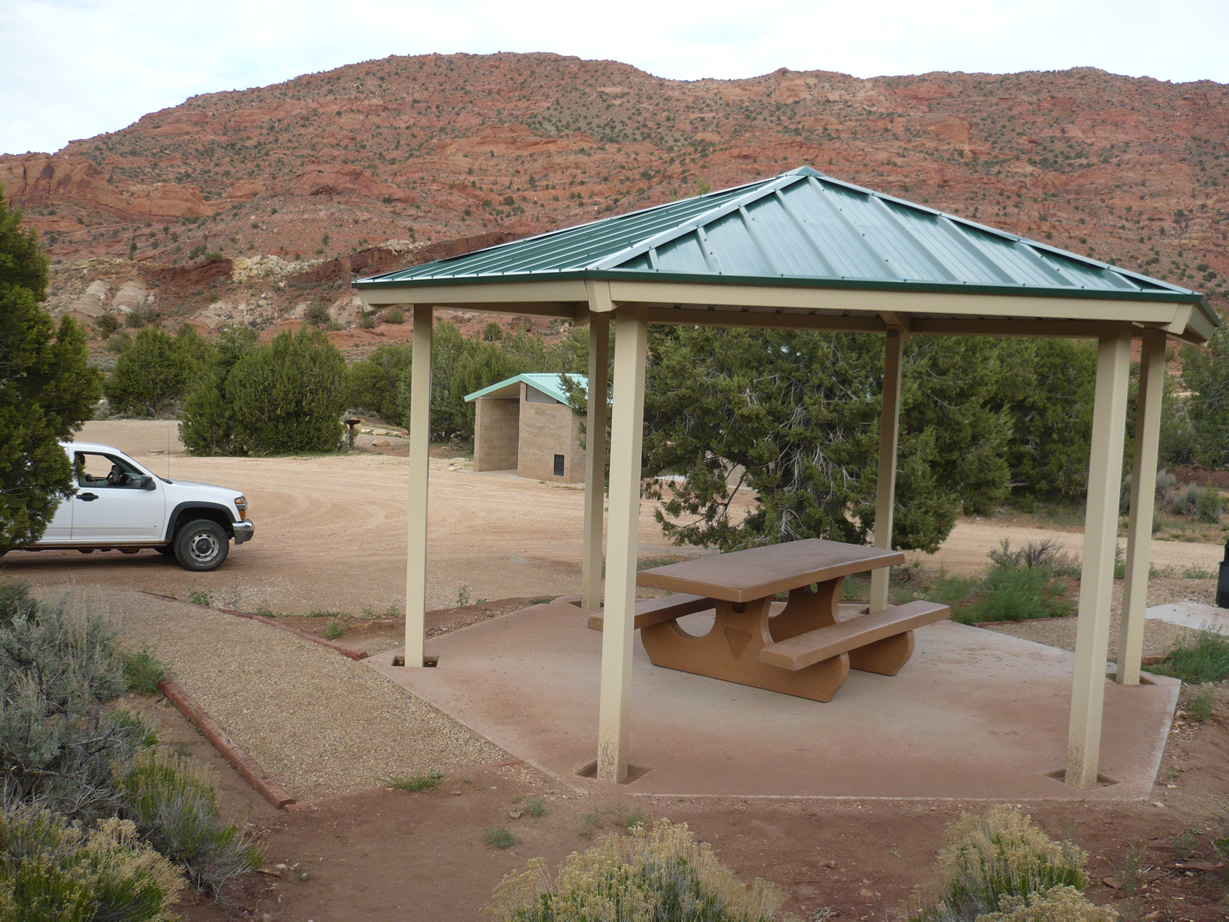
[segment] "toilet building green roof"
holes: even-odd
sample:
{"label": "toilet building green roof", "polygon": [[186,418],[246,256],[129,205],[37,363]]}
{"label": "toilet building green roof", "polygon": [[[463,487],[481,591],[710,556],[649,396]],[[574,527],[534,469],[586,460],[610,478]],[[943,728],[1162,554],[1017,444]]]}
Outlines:
{"label": "toilet building green roof", "polygon": [[[804,166],[773,178],[524,239],[354,282],[367,303],[462,303],[468,297],[483,302],[479,309],[496,310],[484,295],[448,295],[448,288],[509,283],[611,282],[690,284],[712,292],[715,286],[791,289],[804,293],[784,303],[815,313],[834,302],[804,292],[888,294],[976,295],[1034,300],[1044,298],[1186,305],[1185,320],[1169,322],[1168,332],[1201,341],[1219,321],[1198,292],[836,179]],[[1092,305],[1028,312],[1018,305],[994,307],[992,314],[1058,318],[1142,321],[1143,313],[1109,316]],[[644,296],[644,290],[625,286],[628,300],[656,301],[667,308],[673,295]],[[714,310],[732,307],[720,295],[679,306]],[[564,300],[574,296],[557,287],[544,300]],[[416,292],[429,290],[430,301],[416,301]],[[933,301],[923,307],[932,316],[940,316]]]}
{"label": "toilet building green roof", "polygon": [[[484,397],[514,397],[519,395],[521,382],[565,405],[571,405],[563,380],[564,375],[553,373],[526,373],[511,377],[465,396],[464,400],[468,402]],[[574,382],[587,394],[588,390],[588,376],[569,374],[567,378]]]}

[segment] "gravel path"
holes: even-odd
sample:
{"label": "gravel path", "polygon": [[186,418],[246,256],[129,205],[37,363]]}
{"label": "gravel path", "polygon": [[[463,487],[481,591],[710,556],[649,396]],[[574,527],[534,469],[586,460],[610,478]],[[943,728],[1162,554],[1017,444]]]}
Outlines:
{"label": "gravel path", "polygon": [[413,776],[436,769],[447,772],[509,758],[504,751],[360,663],[278,629],[204,607],[156,598],[140,592],[84,589],[74,590],[69,602],[108,616],[120,631],[120,644],[134,651],[146,646],[162,661],[171,664],[174,679],[276,780],[300,801],[374,787],[388,776]]}

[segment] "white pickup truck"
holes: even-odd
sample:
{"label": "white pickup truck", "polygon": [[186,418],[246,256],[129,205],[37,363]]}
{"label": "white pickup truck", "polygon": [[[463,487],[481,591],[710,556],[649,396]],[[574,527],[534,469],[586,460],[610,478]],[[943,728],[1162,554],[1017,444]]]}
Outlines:
{"label": "white pickup truck", "polygon": [[72,462],[76,493],[61,502],[41,539],[24,550],[75,549],[87,554],[95,550],[116,550],[131,554],[147,547],[175,557],[183,568],[193,571],[212,571],[226,560],[231,538],[237,546],[253,538],[255,525],[247,517],[247,500],[240,492],[218,486],[163,478],[151,472],[115,447],[93,443],[61,443]]}

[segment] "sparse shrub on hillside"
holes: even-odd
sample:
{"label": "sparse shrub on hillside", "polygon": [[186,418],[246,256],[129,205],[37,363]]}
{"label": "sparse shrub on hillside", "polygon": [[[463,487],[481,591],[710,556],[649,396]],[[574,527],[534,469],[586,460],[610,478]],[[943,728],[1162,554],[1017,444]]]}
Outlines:
{"label": "sparse shrub on hillside", "polygon": [[106,340],[119,329],[120,323],[119,319],[115,314],[107,313],[98,317],[94,322],[95,328],[100,338]]}
{"label": "sparse shrub on hillside", "polygon": [[331,319],[330,313],[327,307],[319,302],[313,302],[306,311],[305,320],[309,326],[320,328],[329,326]]}

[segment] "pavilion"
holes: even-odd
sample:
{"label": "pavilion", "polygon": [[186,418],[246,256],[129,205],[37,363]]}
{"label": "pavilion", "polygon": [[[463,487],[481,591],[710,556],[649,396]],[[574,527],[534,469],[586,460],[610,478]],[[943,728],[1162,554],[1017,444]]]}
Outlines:
{"label": "pavilion", "polygon": [[[908,336],[929,335],[1095,338],[1098,351],[1076,647],[1065,779],[1084,789],[1097,783],[1132,342],[1140,339],[1141,363],[1117,683],[1139,684],[1166,342],[1170,339],[1205,344],[1220,320],[1196,292],[822,175],[805,166],[784,175],[357,281],[355,285],[367,309],[411,308],[414,321],[405,666],[423,665],[432,324],[435,307],[566,319],[591,325],[590,393],[606,393],[610,320],[615,320],[609,511],[597,765],[598,779],[615,782],[626,779],[647,330],[650,323],[858,332],[884,335],[885,363],[874,545],[891,546],[902,344]],[[582,605],[593,609],[601,605],[605,400],[589,400]],[[887,603],[888,573],[879,569],[870,584],[872,611]]]}

